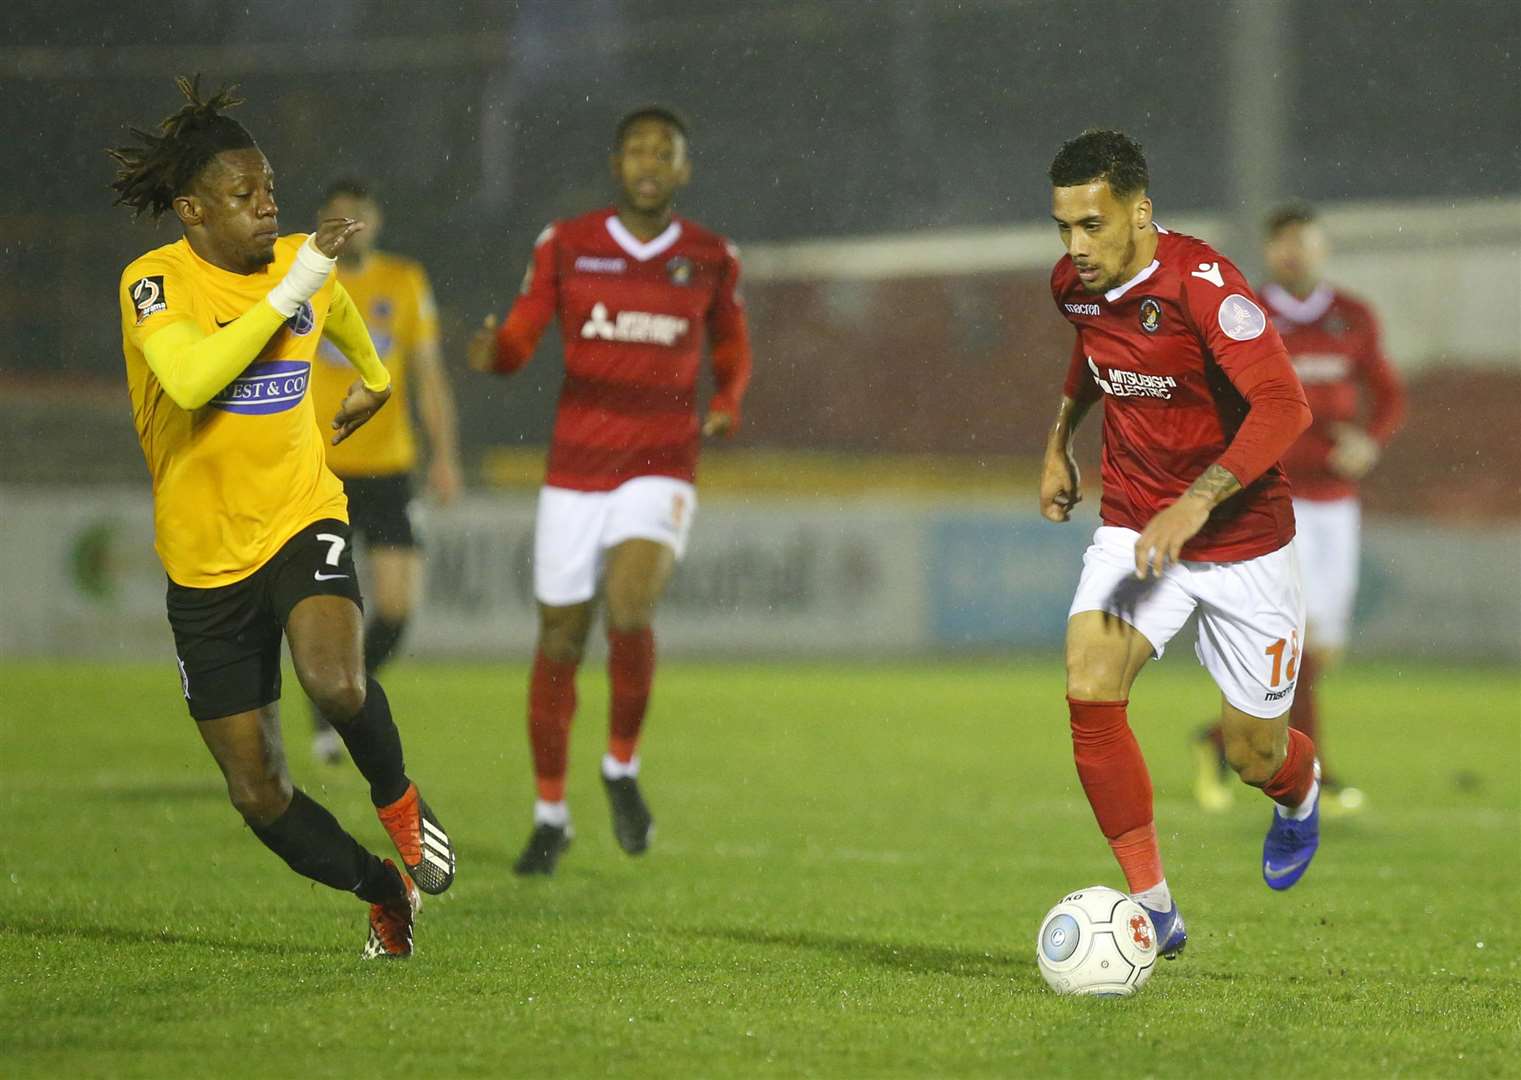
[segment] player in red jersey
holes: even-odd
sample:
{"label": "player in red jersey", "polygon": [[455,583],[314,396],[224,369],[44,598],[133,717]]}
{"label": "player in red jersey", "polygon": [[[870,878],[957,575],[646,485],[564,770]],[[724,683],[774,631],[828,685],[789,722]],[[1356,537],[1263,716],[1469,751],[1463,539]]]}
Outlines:
{"label": "player in red jersey", "polygon": [[1279,336],[1236,267],[1204,242],[1154,225],[1146,162],[1139,146],[1121,132],[1090,130],[1063,145],[1051,165],[1052,211],[1067,252],[1051,273],[1052,297],[1077,334],[1058,417],[1048,439],[1039,491],[1040,509],[1050,521],[1066,521],[1082,494],[1070,443],[1077,425],[1094,403],[1104,400],[1101,524],[1086,554],[1066,633],[1067,694],[1076,766],[1083,788],[1133,894],[1154,919],[1159,954],[1175,957],[1187,941],[1183,921],[1167,886],[1159,851],[1148,771],[1127,719],[1129,691],[1141,668],[1198,612],[1198,657],[1222,691],[1222,722],[1228,759],[1244,782],[1260,788],[1277,803],[1263,851],[1263,879],[1278,890],[1300,879],[1318,845],[1318,785],[1312,740],[1287,726],[1304,623],[1288,483],[1277,461],[1310,422],[1308,406]]}
{"label": "player in red jersey", "polygon": [[[536,526],[534,569],[540,628],[529,693],[528,725],[537,785],[533,832],[514,868],[518,874],[550,874],[573,836],[565,796],[568,735],[576,704],[575,677],[597,611],[599,591],[605,599],[611,688],[610,735],[601,770],[619,845],[632,856],[646,850],[653,820],[639,790],[637,749],[655,667],[652,615],[684,550],[697,505],[694,484],[700,437],[732,434],[750,373],[750,345],[738,286],[740,266],[735,248],[722,237],[672,212],[674,197],[690,180],[686,125],[668,109],[647,106],[624,117],[617,127],[611,164],[619,205],[549,225],[539,237],[520,295],[501,327],[490,317],[469,346],[474,369],[508,374],[526,365],[549,322],[559,316],[566,366]],[[698,421],[696,384],[706,337],[717,386],[704,420]]]}
{"label": "player in red jersey", "polygon": [[[1405,396],[1402,382],[1382,351],[1377,318],[1367,304],[1327,283],[1321,276],[1329,246],[1312,207],[1292,203],[1273,212],[1267,220],[1265,256],[1270,279],[1260,292],[1270,318],[1278,329],[1304,388],[1315,421],[1281,460],[1293,486],[1297,549],[1303,577],[1308,630],[1290,722],[1323,748],[1318,732],[1315,686],[1318,677],[1339,664],[1346,642],[1357,587],[1361,517],[1357,483],[1370,471],[1404,418]],[[1224,763],[1218,728],[1211,727],[1200,741],[1196,795],[1207,810],[1229,806],[1231,788],[1221,783]],[[1362,805],[1362,793],[1339,782],[1327,768],[1322,778],[1327,810],[1354,811]]]}

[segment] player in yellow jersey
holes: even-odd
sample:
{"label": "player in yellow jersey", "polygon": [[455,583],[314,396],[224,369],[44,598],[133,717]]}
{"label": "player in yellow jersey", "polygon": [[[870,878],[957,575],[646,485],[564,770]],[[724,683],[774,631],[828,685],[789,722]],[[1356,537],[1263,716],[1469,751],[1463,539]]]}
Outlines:
{"label": "player in yellow jersey", "polygon": [[[168,575],[167,604],[184,695],[201,736],[224,774],[231,801],[258,838],[299,873],[370,903],[366,956],[410,956],[418,890],[441,893],[453,880],[455,857],[447,837],[405,773],[401,742],[382,688],[363,670],[361,612],[342,485],[324,464],[321,433],[306,383],[320,337],[335,342],[360,375],[330,423],[334,441],[343,441],[384,406],[392,391],[362,318],[332,272],[335,258],[363,225],[345,218],[323,221],[314,235],[279,236],[272,169],[248,131],[225,112],[240,101],[226,88],[203,100],[198,79],[177,81],[188,103],[161,123],[157,134],[132,129],[137,143],[108,151],[118,164],[115,202],[156,219],[172,209],[185,235],[134,260],[122,274],[119,293],[126,370],[135,422],[153,483],[156,547]],[[324,808],[293,786],[286,768],[278,716],[282,635],[304,690],[334,719],[407,872],[365,850]]]}
{"label": "player in yellow jersey", "polygon": [[[421,568],[421,543],[412,519],[412,472],[419,456],[410,412],[414,393],[429,449],[428,488],[440,505],[453,501],[460,489],[455,406],[440,354],[437,320],[428,276],[418,263],[375,248],[383,221],[382,210],[369,183],[356,179],[341,179],[328,186],[317,219],[344,218],[361,222],[365,227],[351,236],[338,256],[336,277],[363,314],[381,360],[392,377],[391,405],[348,440],[327,446],[327,465],[344,483],[353,533],[365,544],[371,575],[371,604],[364,635],[364,666],[374,675],[397,649],[415,604]],[[321,344],[312,368],[311,393],[319,418],[337,413],[354,374],[345,356],[330,343]],[[314,754],[332,765],[341,760],[341,740],[332,725],[314,708]]]}

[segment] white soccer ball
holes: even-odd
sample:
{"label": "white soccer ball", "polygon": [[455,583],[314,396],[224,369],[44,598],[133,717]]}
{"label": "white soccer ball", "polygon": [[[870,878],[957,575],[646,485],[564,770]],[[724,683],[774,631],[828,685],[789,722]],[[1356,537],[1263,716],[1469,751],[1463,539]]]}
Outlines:
{"label": "white soccer ball", "polygon": [[1066,995],[1130,996],[1149,979],[1156,960],[1156,935],[1149,916],[1142,906],[1121,892],[1102,886],[1093,886],[1065,896],[1042,920],[1037,940],[1037,961],[1043,978],[1055,992]]}

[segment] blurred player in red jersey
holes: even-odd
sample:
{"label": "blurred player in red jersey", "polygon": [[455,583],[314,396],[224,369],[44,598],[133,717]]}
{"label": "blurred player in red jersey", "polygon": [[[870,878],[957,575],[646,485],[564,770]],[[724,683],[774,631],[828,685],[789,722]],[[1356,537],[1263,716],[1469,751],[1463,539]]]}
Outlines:
{"label": "blurred player in red jersey", "polygon": [[[653,613],[686,544],[697,505],[694,483],[700,436],[730,435],[736,427],[752,361],[739,287],[738,253],[723,237],[672,213],[673,199],[690,178],[686,126],[671,110],[647,106],[625,116],[617,127],[611,165],[619,205],[549,225],[539,237],[520,295],[501,327],[490,317],[469,345],[469,362],[474,369],[508,374],[526,365],[549,322],[559,316],[566,366],[536,526],[534,569],[540,628],[529,693],[528,722],[537,786],[532,835],[513,869],[520,874],[551,874],[573,835],[565,795],[568,736],[576,705],[575,677],[601,598],[605,599],[611,688],[610,735],[601,770],[618,844],[632,856],[647,849],[654,822],[638,788],[638,744],[655,668]],[[717,387],[703,420],[698,421],[696,384],[706,337]]]}
{"label": "blurred player in red jersey", "polygon": [[1153,815],[1151,779],[1126,715],[1131,686],[1145,663],[1162,651],[1191,616],[1198,612],[1198,658],[1222,691],[1222,724],[1227,758],[1245,783],[1261,788],[1276,804],[1263,850],[1263,879],[1273,889],[1287,889],[1302,877],[1318,845],[1318,772],[1312,740],[1288,727],[1303,631],[1303,612],[1288,483],[1278,460],[1310,422],[1310,412],[1282,342],[1238,269],[1206,243],[1153,224],[1147,165],[1139,146],[1121,132],[1090,130],[1062,145],[1051,166],[1052,213],[1067,251],[1051,273],[1052,298],[1077,332],[1064,393],[1045,453],[1038,498],[1048,520],[1065,521],[1082,494],[1071,443],[1076,426],[1095,402],[1104,401],[1101,523],[1087,552],[1069,619],[1066,646],[1067,692],[1075,760],[1081,784],[1134,896],[1152,915],[1159,954],[1175,957],[1186,944],[1185,926],[1165,880]]}
{"label": "blurred player in red jersey", "polygon": [[[1315,688],[1318,677],[1338,664],[1345,648],[1357,588],[1360,541],[1359,481],[1370,471],[1404,418],[1405,396],[1402,382],[1382,351],[1377,318],[1367,304],[1322,280],[1328,244],[1312,207],[1292,203],[1273,212],[1267,219],[1265,257],[1270,279],[1260,292],[1270,317],[1282,336],[1310,404],[1315,421],[1281,460],[1293,486],[1297,549],[1303,578],[1308,631],[1290,723],[1320,745]],[[1222,809],[1230,804],[1232,788],[1220,782],[1225,765],[1219,727],[1211,727],[1200,740],[1196,794],[1205,809]],[[1354,811],[1362,806],[1362,793],[1341,783],[1327,767],[1322,777],[1327,810]]]}

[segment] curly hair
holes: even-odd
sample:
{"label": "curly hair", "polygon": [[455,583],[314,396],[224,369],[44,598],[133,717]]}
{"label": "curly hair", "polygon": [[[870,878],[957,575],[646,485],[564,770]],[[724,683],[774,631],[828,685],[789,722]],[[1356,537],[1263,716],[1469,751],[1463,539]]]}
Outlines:
{"label": "curly hair", "polygon": [[1105,180],[1116,197],[1126,199],[1147,190],[1149,182],[1148,167],[1140,145],[1121,131],[1109,129],[1089,129],[1061,146],[1051,164],[1049,174],[1052,186],[1067,187]]}
{"label": "curly hair", "polygon": [[239,122],[225,115],[225,111],[243,103],[234,86],[225,86],[203,100],[200,89],[201,75],[177,77],[176,84],[188,103],[159,123],[159,135],[135,128],[129,129],[139,144],[107,148],[106,152],[119,166],[111,186],[117,195],[112,204],[129,206],[136,217],[146,214],[156,220],[171,208],[174,199],[185,192],[213,158],[223,151],[257,147],[255,140]]}

